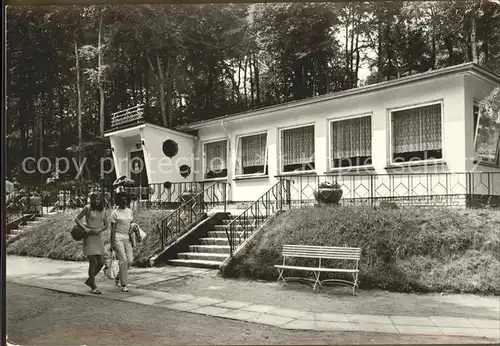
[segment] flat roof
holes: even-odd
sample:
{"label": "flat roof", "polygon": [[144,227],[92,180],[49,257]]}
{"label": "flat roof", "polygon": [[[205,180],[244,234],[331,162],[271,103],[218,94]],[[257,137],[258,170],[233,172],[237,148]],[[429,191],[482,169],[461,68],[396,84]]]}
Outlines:
{"label": "flat roof", "polygon": [[500,76],[474,63],[466,63],[462,64],[408,76],[383,82],[342,91],[334,92],[299,100],[261,108],[257,109],[218,117],[208,120],[201,121],[185,124],[175,128],[180,131],[195,130],[204,127],[214,125],[222,121],[232,121],[276,111],[288,109],[315,103],[337,99],[350,96],[383,90],[392,87],[445,76],[466,72],[474,72],[500,85]]}

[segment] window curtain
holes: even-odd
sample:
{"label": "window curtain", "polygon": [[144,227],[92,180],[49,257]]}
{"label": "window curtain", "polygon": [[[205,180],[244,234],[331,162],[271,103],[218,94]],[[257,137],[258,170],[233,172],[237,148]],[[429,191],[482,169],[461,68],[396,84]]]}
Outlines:
{"label": "window curtain", "polygon": [[371,116],[363,117],[333,122],[332,121],[331,128],[332,152],[332,159],[338,159],[356,157],[362,157],[371,156],[372,137],[371,132]]}
{"label": "window curtain", "polygon": [[266,166],[266,158],[267,134],[258,134],[239,138],[238,145],[237,153],[236,174],[243,174],[243,170],[245,167],[260,166]]}
{"label": "window curtain", "polygon": [[227,141],[226,140],[222,141],[210,143],[205,144],[205,172],[214,171],[219,171],[227,168],[226,164],[227,158]]}
{"label": "window curtain", "polygon": [[283,165],[303,164],[314,160],[314,126],[306,126],[308,127],[303,127],[285,130],[282,131],[282,159]]}
{"label": "window curtain", "polygon": [[436,104],[417,108],[393,112],[392,115],[392,135],[393,153],[402,153],[418,151],[437,150],[442,149],[441,136],[442,131],[441,127],[441,104]]}

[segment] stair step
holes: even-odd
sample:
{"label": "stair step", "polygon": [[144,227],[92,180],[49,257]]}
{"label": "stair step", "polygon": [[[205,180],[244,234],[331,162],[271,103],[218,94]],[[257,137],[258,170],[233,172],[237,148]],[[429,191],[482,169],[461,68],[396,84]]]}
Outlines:
{"label": "stair step", "polygon": [[20,235],[16,234],[7,234],[7,240],[11,240],[18,237]]}
{"label": "stair step", "polygon": [[221,237],[219,238],[216,237],[212,238],[199,238],[201,245],[228,245],[228,241],[227,237]]}
{"label": "stair step", "polygon": [[[209,231],[208,233],[208,237],[211,238],[226,238],[227,240],[227,236],[226,231]],[[243,234],[243,232],[235,232],[240,236],[244,235]]]}
{"label": "stair step", "polygon": [[24,230],[28,230],[34,228],[34,225],[18,225],[19,229]]}
{"label": "stair step", "polygon": [[179,266],[185,266],[201,268],[214,269],[218,269],[222,262],[216,261],[197,260],[179,259],[168,260],[168,265]]}
{"label": "stair step", "polygon": [[[235,221],[236,223],[241,225],[242,224],[251,224],[255,222],[256,220],[256,218],[242,218],[244,219],[239,219],[236,221]],[[232,219],[226,219],[222,220],[224,226],[230,223],[234,220],[234,218]],[[258,218],[262,220],[266,218],[263,217],[262,218]]]}
{"label": "stair step", "polygon": [[18,235],[24,233],[24,230],[18,229],[12,229],[11,231],[10,229],[10,234]]}
{"label": "stair step", "polygon": [[[255,229],[255,225],[251,224],[244,225],[240,224],[233,224],[233,226],[231,226],[232,229],[236,231],[248,231],[253,229],[254,227]],[[226,225],[215,225],[214,228],[215,231],[225,231],[226,229]]]}
{"label": "stair step", "polygon": [[223,261],[230,256],[228,255],[230,254],[210,253],[188,252],[186,253],[178,253],[177,255],[179,259],[192,260],[199,260],[214,261],[218,261],[222,262]]}
{"label": "stair step", "polygon": [[189,248],[191,252],[199,253],[203,253],[228,254],[230,251],[230,246],[228,245],[190,245]]}

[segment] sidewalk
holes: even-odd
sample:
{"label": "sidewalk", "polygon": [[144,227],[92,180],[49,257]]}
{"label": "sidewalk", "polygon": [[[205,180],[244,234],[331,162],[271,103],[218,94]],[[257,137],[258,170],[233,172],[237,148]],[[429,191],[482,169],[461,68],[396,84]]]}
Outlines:
{"label": "sidewalk", "polygon": [[286,329],[326,331],[350,331],[441,336],[464,336],[481,338],[487,342],[500,341],[500,297],[482,297],[467,295],[420,295],[388,293],[381,291],[362,291],[356,296],[347,293],[348,289],[327,289],[319,294],[306,285],[292,284],[285,287],[272,283],[222,279],[213,270],[179,267],[147,268],[133,268],[130,274],[130,292],[124,293],[117,290],[113,282],[100,274],[97,282],[103,295],[93,296],[82,282],[86,279],[87,263],[68,262],[13,256],[7,256],[7,281],[74,294],[83,295],[153,306],[211,316],[264,324]]}

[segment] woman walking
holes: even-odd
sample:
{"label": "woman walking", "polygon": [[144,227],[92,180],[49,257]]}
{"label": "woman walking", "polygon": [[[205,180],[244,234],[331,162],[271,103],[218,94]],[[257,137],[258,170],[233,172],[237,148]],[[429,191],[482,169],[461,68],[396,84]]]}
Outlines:
{"label": "woman walking", "polygon": [[131,225],[134,219],[132,210],[128,207],[129,199],[128,194],[124,192],[117,192],[115,199],[115,203],[118,207],[111,214],[111,240],[112,248],[115,252],[120,265],[119,275],[116,280],[116,284],[119,288],[121,283],[121,290],[124,292],[128,292],[128,272],[133,262],[133,249],[135,246],[135,237],[133,233]]}
{"label": "woman walking", "polygon": [[[108,223],[104,206],[104,202],[102,196],[97,192],[93,192],[90,196],[90,204],[84,207],[75,219],[75,223],[85,230],[86,235],[83,241],[83,253],[86,255],[89,262],[88,278],[84,283],[91,288],[93,294],[101,294],[101,292],[96,285],[95,278],[104,265],[104,258],[105,250],[103,241],[101,235],[108,227]],[[84,225],[82,222],[84,215],[86,219],[86,223]]]}

